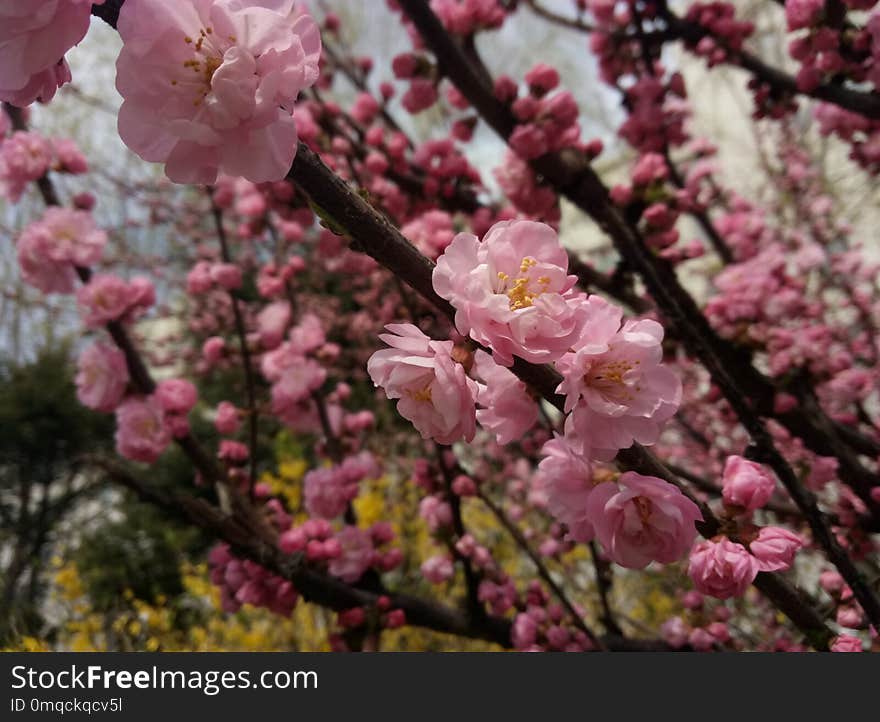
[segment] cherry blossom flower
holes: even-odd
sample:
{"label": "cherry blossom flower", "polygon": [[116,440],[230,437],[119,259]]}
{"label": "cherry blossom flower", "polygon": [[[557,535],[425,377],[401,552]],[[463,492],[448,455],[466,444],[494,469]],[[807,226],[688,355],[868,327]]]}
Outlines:
{"label": "cherry blossom flower", "polygon": [[587,517],[595,529],[596,537],[612,560],[622,566],[639,570],[653,561],[668,563],[676,561],[686,554],[696,535],[695,522],[702,520],[702,514],[696,504],[682,494],[676,487],[661,479],[632,472],[622,474],[617,483],[598,484],[587,499]]}
{"label": "cherry blossom flower", "polygon": [[341,553],[335,558],[330,560],[328,567],[329,573],[349,583],[355,583],[371,565],[374,557],[374,549],[370,533],[353,526],[346,526],[334,536],[341,548]]}
{"label": "cherry blossom flower", "polygon": [[454,575],[454,568],[452,560],[447,555],[435,555],[425,560],[421,565],[420,570],[425,579],[434,584],[441,584],[451,579]]}
{"label": "cherry blossom flower", "polygon": [[349,502],[357,496],[359,483],[364,479],[378,476],[379,470],[373,457],[367,451],[357,455],[346,458],[341,465],[320,468],[309,471],[304,478],[303,483],[305,506],[308,512],[313,516],[325,519],[333,519],[343,514]]}
{"label": "cherry blossom flower", "polygon": [[83,39],[89,27],[92,5],[102,5],[105,0],[42,0],[38,3],[29,3],[18,0],[1,0],[0,5],[0,99],[22,108],[38,100],[49,103],[58,87],[71,79],[70,70],[64,58],[65,53]]}
{"label": "cherry blossom flower", "polygon": [[99,261],[107,240],[106,233],[97,228],[90,213],[62,208],[48,208],[40,220],[27,227],[18,240],[17,253],[22,276],[25,281],[45,293],[72,293],[75,287],[76,277],[75,266],[87,267]]}
{"label": "cherry blossom flower", "polygon": [[47,139],[35,132],[17,131],[9,138],[0,143],[0,192],[12,202],[18,202],[28,184],[44,176],[51,166],[53,159],[53,147]]}
{"label": "cherry blossom flower", "polygon": [[201,0],[192,3],[175,0],[128,0],[121,9],[118,28],[124,44],[117,63],[117,87],[124,100],[119,116],[119,131],[124,142],[146,161],[165,163],[166,175],[176,183],[214,183],[220,172],[258,182],[281,180],[289,169],[297,148],[297,128],[291,112],[299,92],[316,82],[321,46],[319,30],[313,19],[292,0],[266,0],[244,4],[236,0]]}
{"label": "cherry blossom flower", "polygon": [[701,541],[691,552],[688,572],[697,590],[707,595],[722,599],[742,596],[755,578],[759,570],[757,561],[743,545],[723,537],[718,541]]}
{"label": "cherry blossom flower", "polygon": [[195,386],[189,381],[185,379],[164,379],[158,385],[155,392],[155,398],[166,413],[173,414],[187,414],[196,405],[198,398],[198,392]]}
{"label": "cherry blossom flower", "polygon": [[859,638],[849,635],[840,635],[834,639],[829,649],[833,652],[842,652],[846,653],[857,652],[863,652],[863,643]]}
{"label": "cherry blossom flower", "polygon": [[218,404],[214,423],[215,427],[219,433],[228,435],[236,433],[241,424],[237,407],[229,401],[223,401]]}
{"label": "cherry blossom flower", "polygon": [[566,432],[581,443],[583,452],[605,461],[611,460],[619,449],[628,448],[635,441],[647,445],[656,443],[664,423],[677,411],[681,397],[681,382],[675,374],[662,364],[662,349],[663,327],[653,320],[626,321],[621,327],[622,310],[597,296],[592,296],[583,304],[585,321],[581,335],[573,345],[575,351],[564,356],[555,364],[564,377],[557,390],[566,395],[565,409],[572,412],[566,422]]}
{"label": "cherry blossom flower", "polygon": [[116,276],[107,274],[100,274],[91,278],[90,282],[77,291],[77,301],[80,307],[84,324],[89,328],[94,328],[113,321],[129,321],[136,317],[142,310],[151,306],[155,299],[155,293],[151,282],[144,278],[137,278],[127,281]]}
{"label": "cherry blossom flower", "polygon": [[762,507],[768,502],[775,488],[775,481],[762,466],[737,455],[727,457],[722,478],[723,498],[726,504],[743,508],[748,511],[753,511]]}
{"label": "cherry blossom flower", "polygon": [[462,439],[472,441],[476,428],[475,398],[478,390],[477,383],[468,377],[462,365],[453,360],[453,343],[449,341],[433,341],[412,324],[390,324],[385,327],[390,333],[379,335],[391,348],[375,352],[368,361],[367,370],[375,385],[383,388],[389,399],[399,399],[397,406],[398,412],[412,423],[425,439],[431,438],[442,444],[451,444]]}
{"label": "cherry blossom flower", "polygon": [[583,320],[576,294],[572,291],[576,278],[568,274],[568,257],[553,229],[545,224],[528,221],[503,221],[492,226],[482,240],[468,233],[459,233],[439,259],[433,274],[434,289],[440,296],[449,300],[456,309],[455,321],[458,331],[491,348],[497,362],[510,367],[514,355],[534,363],[555,361],[568,351],[579,335]]}
{"label": "cherry blossom flower", "polygon": [[165,422],[165,417],[162,407],[154,397],[140,398],[133,397],[124,401],[116,410],[117,428],[115,437],[117,451],[123,456],[134,461],[154,463],[170,444],[172,437],[170,430]]}
{"label": "cherry blossom flower", "polygon": [[124,353],[114,346],[101,342],[96,342],[84,349],[80,354],[78,360],[78,370],[75,380],[78,398],[82,404],[97,411],[111,412],[116,408],[122,399],[129,381],[129,374]]}
{"label": "cherry blossom flower", "polygon": [[482,407],[477,410],[476,417],[481,426],[495,435],[498,443],[505,444],[520,438],[533,427],[538,418],[538,404],[529,394],[525,385],[512,372],[496,363],[489,354],[479,349],[474,356],[474,373],[486,384],[480,386],[477,398],[478,405]]}
{"label": "cherry blossom flower", "polygon": [[761,528],[756,538],[749,543],[749,550],[756,560],[759,571],[781,571],[789,569],[792,565],[796,552],[804,546],[804,541],[800,536],[784,528],[771,526]]}
{"label": "cherry blossom flower", "polygon": [[566,525],[570,536],[577,541],[587,542],[593,539],[595,535],[593,524],[587,516],[587,503],[597,483],[593,475],[593,470],[589,459],[578,453],[564,437],[557,435],[552,439],[546,442],[541,450],[542,459],[539,464],[535,478],[535,484],[545,498],[547,509],[557,520]]}

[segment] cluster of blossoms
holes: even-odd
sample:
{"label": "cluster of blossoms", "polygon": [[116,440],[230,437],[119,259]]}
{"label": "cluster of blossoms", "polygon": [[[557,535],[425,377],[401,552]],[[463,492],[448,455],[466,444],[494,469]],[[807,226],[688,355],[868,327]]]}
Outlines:
{"label": "cluster of blossoms", "polygon": [[40,220],[29,225],[20,236],[16,245],[19,265],[22,277],[26,282],[44,293],[73,293],[76,286],[76,267],[91,267],[100,260],[107,242],[107,234],[97,227],[91,214],[85,211],[71,210],[60,208],[48,208]]}
{"label": "cluster of blossoms", "polygon": [[298,601],[298,593],[290,582],[268,572],[261,566],[249,560],[238,559],[231,552],[228,545],[222,544],[213,548],[209,554],[211,580],[220,590],[222,608],[228,612],[236,612],[245,604],[266,607],[280,615],[289,616]]}
{"label": "cluster of blossoms", "polygon": [[640,29],[642,21],[657,21],[658,7],[649,4],[639,8],[634,0],[618,3],[605,0],[593,0],[587,4],[596,22],[596,29],[590,36],[590,48],[597,57],[602,79],[610,86],[622,92],[629,112],[618,133],[631,145],[642,153],[661,151],[668,146],[682,144],[686,139],[684,125],[689,113],[683,79],[679,73],[669,73],[659,60],[659,51]]}
{"label": "cluster of blossoms", "polygon": [[686,19],[708,30],[709,34],[703,36],[694,46],[695,52],[704,57],[710,66],[725,62],[731,54],[735,54],[742,49],[744,41],[754,33],[754,24],[749,21],[740,21],[735,18],[735,8],[731,3],[714,1],[709,3],[695,2],[688,9]]}
{"label": "cluster of blossoms", "polygon": [[670,169],[664,157],[658,153],[650,152],[642,155],[634,165],[630,173],[631,184],[618,184],[610,190],[612,199],[629,214],[640,217],[639,226],[646,243],[659,252],[662,257],[672,262],[680,262],[701,256],[705,251],[703,243],[697,240],[679,243],[681,236],[676,226],[682,212],[700,212],[704,207],[702,180],[710,170],[704,166],[700,167],[695,163],[688,175],[684,188],[672,188],[670,182]]}
{"label": "cluster of blossoms", "polygon": [[[403,106],[409,113],[419,113],[435,105],[439,98],[438,86],[440,78],[436,68],[421,51],[423,43],[414,28],[409,26],[416,52],[402,53],[394,57],[392,64],[394,74],[397,79],[408,81],[409,87],[400,100]],[[472,36],[479,31],[500,29],[506,17],[506,10],[498,0],[431,0],[430,6],[448,31],[453,34],[463,36]],[[466,102],[453,88],[452,92],[457,99],[458,108],[466,107]],[[388,2],[393,11],[399,9],[395,3]],[[389,98],[393,90],[389,88],[387,92]]]}
{"label": "cluster of blossoms", "polygon": [[317,517],[283,531],[279,537],[279,548],[287,554],[304,553],[306,558],[312,562],[326,565],[330,574],[350,583],[356,582],[372,567],[381,572],[391,571],[399,565],[403,558],[399,548],[382,549],[395,539],[394,532],[387,523],[379,522],[367,531],[348,524],[335,531],[329,521]]}
{"label": "cluster of blossoms", "polygon": [[[722,479],[725,516],[736,523],[737,532],[698,543],[690,557],[689,574],[697,590],[705,594],[722,599],[743,595],[760,571],[781,571],[791,567],[796,553],[805,543],[799,536],[784,528],[772,526],[757,528],[750,522],[750,515],[768,502],[775,488],[775,482],[760,465],[738,456],[730,456],[726,462]],[[735,541],[728,536],[737,536]]]}
{"label": "cluster of blossoms", "polygon": [[[653,560],[669,563],[685,555],[696,534],[694,523],[702,517],[696,505],[666,481],[629,472],[616,483],[598,484],[592,473],[592,460],[611,461],[620,449],[657,442],[662,426],[677,411],[682,389],[676,375],[663,365],[662,327],[653,320],[623,321],[621,309],[597,296],[588,297],[574,289],[575,278],[567,273],[568,257],[551,227],[528,221],[509,221],[494,225],[481,240],[469,233],[458,234],[439,259],[434,273],[434,290],[453,304],[457,331],[492,350],[492,356],[478,350],[472,368],[485,384],[481,389],[469,376],[465,367],[471,354],[451,341],[433,341],[412,325],[388,326],[395,333],[381,336],[392,348],[375,353],[367,366],[373,381],[398,402],[398,410],[425,436],[445,444],[474,439],[476,419],[502,443],[518,438],[536,422],[535,406],[522,383],[507,369],[517,357],[535,363],[554,363],[564,379],[557,390],[565,395],[565,434],[547,442],[541,467],[548,507],[580,542],[597,537],[617,563],[641,569]],[[486,409],[475,412],[478,403]]]}
{"label": "cluster of blossoms", "polygon": [[364,479],[378,478],[380,472],[375,460],[369,452],[364,451],[357,455],[347,457],[340,465],[315,469],[307,473],[303,481],[304,500],[307,511],[315,518],[333,519],[343,514],[347,508],[350,501],[357,496],[359,483]]}
{"label": "cluster of blossoms", "polygon": [[[76,175],[84,173],[89,169],[85,158],[73,142],[67,139],[50,140],[35,132],[17,131],[7,138],[2,122],[0,122],[0,194],[12,202],[17,202],[28,185],[44,176],[49,170]],[[89,207],[88,195],[84,195],[78,198],[80,207]]]}

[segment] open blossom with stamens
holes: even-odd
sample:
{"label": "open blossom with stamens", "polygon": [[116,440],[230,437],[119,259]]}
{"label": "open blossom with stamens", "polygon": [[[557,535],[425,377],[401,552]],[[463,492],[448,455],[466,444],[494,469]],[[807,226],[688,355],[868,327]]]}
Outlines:
{"label": "open blossom with stamens", "polygon": [[0,99],[22,108],[38,100],[48,103],[62,84],[71,80],[70,71],[64,58],[66,52],[81,41],[88,30],[92,5],[102,5],[105,0],[40,0],[36,2],[24,2],[20,0],[0,0]]}
{"label": "open blossom with stamens", "polygon": [[412,324],[390,324],[385,327],[390,333],[379,335],[391,348],[375,352],[368,361],[367,371],[376,386],[382,386],[389,399],[399,399],[397,406],[398,412],[412,423],[425,439],[433,439],[442,444],[450,444],[463,439],[471,442],[476,432],[475,398],[478,390],[478,384],[468,377],[463,366],[453,359],[454,344],[450,341],[433,341]]}
{"label": "open blossom with stamens", "polygon": [[27,227],[17,242],[17,255],[23,279],[45,293],[73,293],[76,277],[74,266],[89,266],[99,261],[107,240],[106,233],[97,228],[90,213],[60,208],[48,208],[42,219]]}
{"label": "open blossom with stamens", "polygon": [[662,348],[663,328],[653,320],[630,320],[621,325],[622,310],[598,296],[591,296],[584,304],[586,321],[580,337],[572,346],[577,350],[562,357],[556,364],[564,379],[557,390],[566,395],[566,411],[572,411],[566,422],[566,433],[580,442],[583,452],[603,461],[611,460],[619,449],[628,448],[635,441],[645,445],[657,442],[663,424],[674,414],[680,403],[682,390],[679,378],[662,364]]}
{"label": "open blossom with stamens", "polygon": [[570,349],[580,334],[583,316],[577,294],[572,290],[577,278],[568,274],[568,256],[551,226],[530,221],[503,221],[492,226],[482,240],[469,233],[459,233],[439,259],[433,274],[433,287],[440,296],[449,300],[456,310],[455,321],[458,331],[491,348],[497,361],[506,366],[512,365],[514,355],[534,363],[544,363],[557,360]]}
{"label": "open blossom with stamens", "polygon": [[145,160],[165,163],[167,176],[176,183],[214,183],[220,172],[257,182],[282,180],[289,169],[297,148],[297,131],[292,112],[298,94],[317,80],[321,45],[319,29],[313,19],[292,0],[259,0],[245,4],[238,0],[126,0],[117,25],[124,44],[117,63],[117,87],[124,100],[119,115],[119,131],[124,142]]}
{"label": "open blossom with stamens", "polygon": [[475,354],[474,372],[485,384],[480,387],[477,400],[481,408],[477,410],[477,419],[481,426],[495,435],[498,443],[505,444],[520,438],[533,427],[538,418],[538,404],[529,394],[524,383],[509,370],[495,363],[491,356],[479,349]]}
{"label": "open blossom with stamens", "polygon": [[670,563],[684,557],[696,537],[695,522],[702,520],[702,514],[696,504],[673,485],[661,479],[627,471],[619,477],[618,483],[599,484],[587,499],[587,517],[592,523],[598,539],[611,559],[624,567],[640,569],[652,562]]}

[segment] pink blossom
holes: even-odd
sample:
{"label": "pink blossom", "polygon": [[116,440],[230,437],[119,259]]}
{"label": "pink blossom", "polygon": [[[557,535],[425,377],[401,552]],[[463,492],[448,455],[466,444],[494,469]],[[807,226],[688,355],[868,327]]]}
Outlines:
{"label": "pink blossom", "polygon": [[343,513],[351,500],[357,496],[358,489],[356,484],[351,484],[333,468],[325,468],[308,471],[303,480],[303,491],[306,509],[311,515],[327,519],[333,519]]}
{"label": "pink blossom", "polygon": [[155,398],[166,413],[177,414],[187,414],[195,405],[198,399],[198,393],[195,387],[190,381],[183,379],[166,379],[159,383],[155,392]]}
{"label": "pink blossom", "polygon": [[451,302],[456,310],[455,321],[458,331],[491,348],[498,362],[506,366],[512,365],[514,355],[534,363],[554,362],[569,350],[581,331],[583,315],[572,288],[577,278],[568,275],[568,257],[553,229],[545,224],[528,221],[503,221],[492,226],[481,241],[469,233],[459,233],[439,259],[433,274],[433,285],[436,292]]}
{"label": "pink blossom", "polygon": [[538,627],[533,617],[527,613],[520,613],[515,617],[511,631],[511,641],[514,647],[519,650],[526,650],[536,643],[537,637]]}
{"label": "pink blossom", "polygon": [[244,4],[236,0],[208,0],[182,4],[176,0],[128,0],[121,10],[118,28],[124,44],[117,63],[117,88],[124,100],[119,115],[119,131],[124,142],[146,161],[166,163],[165,172],[173,182],[208,184],[215,182],[219,172],[244,177],[255,183],[283,179],[290,167],[297,148],[297,128],[291,113],[299,92],[317,81],[321,43],[318,25],[292,0],[266,0]]}
{"label": "pink blossom", "polygon": [[525,79],[529,86],[534,88],[540,92],[545,93],[554,89],[559,85],[560,79],[559,72],[551,66],[544,63],[538,63],[529,71],[525,74]]}
{"label": "pink blossom", "polygon": [[341,546],[341,554],[330,561],[328,567],[330,573],[348,583],[357,582],[372,563],[374,555],[374,549],[369,533],[354,526],[346,526],[336,534],[335,538]]}
{"label": "pink blossom", "polygon": [[291,319],[291,313],[290,304],[286,301],[277,301],[265,307],[257,316],[257,328],[260,335],[260,342],[262,347],[267,350],[277,348],[281,343]]}
{"label": "pink blossom", "polygon": [[323,384],[326,378],[326,371],[319,363],[312,359],[293,355],[289,358],[290,362],[281,370],[271,389],[272,403],[272,412],[282,417],[286,416],[291,413],[298,414],[297,405],[306,399]]}
{"label": "pink blossom", "polygon": [[830,650],[833,652],[863,652],[863,648],[862,641],[856,637],[848,635],[841,635],[836,637],[830,646]]}
{"label": "pink blossom", "polygon": [[435,82],[429,78],[419,77],[413,78],[407,91],[401,99],[401,104],[409,113],[416,114],[434,105],[438,98],[438,94]]}
{"label": "pink blossom", "polygon": [[0,99],[23,108],[38,99],[44,102],[50,101],[57,88],[70,79],[69,69],[63,59],[66,52],[83,39],[89,27],[91,4],[102,5],[105,0],[42,0],[37,4],[23,3],[19,0],[1,0],[0,5]]}
{"label": "pink blossom", "polygon": [[441,584],[451,579],[454,575],[454,569],[452,561],[447,555],[437,555],[429,558],[423,562],[420,568],[421,573],[427,581],[433,584]]}
{"label": "pink blossom", "polygon": [[187,292],[191,295],[198,295],[206,293],[212,289],[214,281],[211,276],[211,264],[205,261],[198,261],[187,274]]}
{"label": "pink blossom", "polygon": [[55,64],[41,72],[31,76],[26,85],[17,91],[5,94],[8,101],[19,107],[25,107],[36,101],[43,103],[49,103],[54,97],[58,89],[72,80],[72,76],[70,67],[65,59],[62,59]]}
{"label": "pink blossom", "polygon": [[91,214],[86,212],[53,207],[46,210],[41,220],[33,223],[24,230],[17,243],[17,253],[23,279],[45,293],[72,293],[75,287],[75,266],[89,266],[99,261],[107,240],[106,234],[96,227]]}
{"label": "pink blossom", "polygon": [[59,171],[75,175],[85,174],[88,170],[88,163],[85,156],[73,140],[65,138],[59,138],[52,141],[56,159],[55,168]]}
{"label": "pink blossom", "polygon": [[765,470],[761,465],[747,460],[740,456],[733,455],[727,458],[722,478],[723,492],[723,498],[726,504],[741,507],[748,511],[753,511],[762,507],[768,502],[775,488],[775,481]]}
{"label": "pink blossom", "polygon": [[486,384],[480,386],[477,398],[478,405],[484,407],[477,410],[476,417],[481,426],[495,435],[498,443],[506,444],[519,439],[534,426],[538,418],[538,406],[536,401],[530,396],[524,383],[517,378],[512,372],[496,363],[490,355],[479,349],[475,354],[474,372]]}
{"label": "pink blossom", "polygon": [[684,646],[688,642],[689,634],[687,626],[680,616],[676,616],[667,620],[662,624],[660,629],[663,639],[671,646],[677,648]]}
{"label": "pink blossom", "polygon": [[324,345],[326,341],[326,337],[322,322],[314,313],[307,313],[302,316],[300,321],[290,332],[289,336],[291,347],[299,353],[304,354],[314,351]]}
{"label": "pink blossom", "polygon": [[626,321],[621,328],[622,310],[597,296],[592,296],[582,305],[585,322],[580,337],[573,345],[575,351],[564,355],[556,364],[564,379],[557,390],[566,395],[565,409],[572,412],[566,421],[566,432],[582,444],[584,452],[604,461],[612,459],[618,450],[631,446],[634,441],[648,445],[656,443],[663,425],[676,411],[680,403],[682,388],[678,377],[662,363],[663,328],[653,320]]}
{"label": "pink blossom", "polygon": [[385,327],[390,333],[379,335],[391,348],[375,352],[368,361],[367,370],[374,384],[383,388],[389,399],[399,399],[397,406],[398,412],[412,423],[425,439],[432,439],[442,444],[451,444],[462,439],[470,442],[475,435],[476,425],[475,398],[478,388],[476,382],[468,378],[462,365],[452,359],[453,343],[449,341],[433,341],[412,324],[390,324]]}
{"label": "pink blossom", "polygon": [[242,284],[242,273],[239,267],[231,263],[217,263],[212,265],[209,272],[211,280],[219,286],[228,291],[236,290],[240,288]]}
{"label": "pink blossom", "polygon": [[239,418],[238,410],[235,405],[227,401],[223,401],[218,404],[214,423],[218,433],[228,435],[234,434],[240,426],[241,422]]}
{"label": "pink blossom", "polygon": [[824,7],[824,0],[785,0],[785,12],[788,28],[791,32],[802,28],[808,27],[818,20]]}
{"label": "pink blossom", "polygon": [[534,172],[528,164],[513,152],[507,151],[501,166],[494,170],[495,177],[502,190],[516,209],[525,215],[551,222],[558,221],[560,214],[557,193],[549,186],[539,184]]}
{"label": "pink blossom", "polygon": [[565,438],[558,435],[546,442],[541,450],[542,459],[538,466],[535,483],[545,497],[548,511],[560,522],[568,527],[569,535],[577,541],[587,542],[593,539],[595,535],[592,522],[587,516],[587,503],[596,484],[590,460],[579,454]]}
{"label": "pink blossom", "polygon": [[77,388],[77,396],[81,403],[89,408],[104,412],[112,412],[123,398],[129,381],[129,374],[124,353],[114,346],[101,342],[95,342],[80,353],[78,360],[78,370],[75,380]]}
{"label": "pink blossom", "polygon": [[451,216],[443,210],[429,210],[407,223],[401,228],[401,232],[425,255],[432,259],[436,259],[445,249],[453,239],[455,233]]}
{"label": "pink blossom", "polygon": [[44,176],[51,167],[53,152],[50,142],[38,133],[18,131],[0,144],[0,192],[12,202],[18,202],[28,184]]}
{"label": "pink blossom", "polygon": [[351,500],[357,496],[359,482],[371,473],[372,469],[364,469],[354,466],[336,466],[313,469],[305,475],[303,483],[305,506],[310,515],[326,519],[333,519],[343,514]]}
{"label": "pink blossom", "polygon": [[450,505],[436,496],[427,496],[420,501],[419,508],[419,516],[426,521],[430,530],[434,533],[443,528],[449,526],[452,522],[452,510]]}
{"label": "pink blossom", "polygon": [[839,626],[851,628],[855,629],[863,626],[865,621],[864,616],[859,608],[851,606],[842,606],[837,609],[836,621]]}
{"label": "pink blossom", "polygon": [[587,500],[587,517],[594,527],[596,536],[611,559],[622,566],[639,569],[653,561],[670,564],[685,555],[696,535],[695,522],[702,520],[702,514],[696,504],[682,494],[676,487],[661,479],[627,471],[619,477],[618,484],[606,483],[596,486]]}
{"label": "pink blossom", "polygon": [[701,541],[691,552],[688,572],[697,590],[707,595],[722,599],[742,596],[753,581],[759,570],[757,560],[740,544],[731,541],[723,536],[719,541]]}
{"label": "pink blossom", "polygon": [[207,339],[204,343],[202,349],[202,353],[203,357],[208,364],[213,364],[220,360],[224,352],[226,344],[224,339],[218,336],[214,336]]}
{"label": "pink blossom", "polygon": [[243,443],[234,440],[224,439],[220,443],[217,455],[219,459],[235,463],[243,463],[250,457],[250,451],[248,446]]}
{"label": "pink blossom", "polygon": [[480,29],[490,29],[500,27],[505,19],[505,12],[497,0],[431,0],[430,6],[447,29],[453,34],[468,35]]}
{"label": "pink blossom", "polygon": [[132,460],[153,464],[165,450],[171,441],[171,433],[165,422],[163,410],[155,397],[126,399],[116,410],[117,429],[115,437],[118,454]]}
{"label": "pink blossom", "polygon": [[757,561],[758,570],[767,572],[774,571],[783,571],[789,569],[793,562],[796,552],[805,545],[803,540],[796,534],[784,528],[771,526],[761,528],[756,539],[749,544],[749,549]]}
{"label": "pink blossom", "polygon": [[128,282],[116,276],[99,274],[91,278],[90,282],[77,291],[77,299],[83,317],[83,321],[88,328],[95,328],[110,322],[121,320],[125,321],[130,320],[143,308],[151,303],[155,296],[151,293],[152,285],[148,280],[145,285],[134,281]]}

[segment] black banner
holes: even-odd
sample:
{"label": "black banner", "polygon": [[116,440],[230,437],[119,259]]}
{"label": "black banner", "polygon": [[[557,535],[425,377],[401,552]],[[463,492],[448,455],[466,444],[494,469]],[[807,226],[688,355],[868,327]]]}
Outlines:
{"label": "black banner", "polygon": [[257,713],[289,720],[315,714],[329,722],[354,714],[364,720],[435,719],[444,714],[465,719],[528,719],[540,722],[545,716],[582,718],[611,714],[625,721],[642,714],[651,719],[713,719],[720,711],[763,719],[774,713],[806,719],[878,707],[872,681],[878,666],[873,655],[842,655],[552,654],[285,654],[251,653],[158,654],[64,653],[40,654],[10,653],[0,655],[4,694],[0,704],[0,720],[56,719],[157,720],[159,715],[172,722],[194,713],[212,721],[239,720],[250,722]]}

